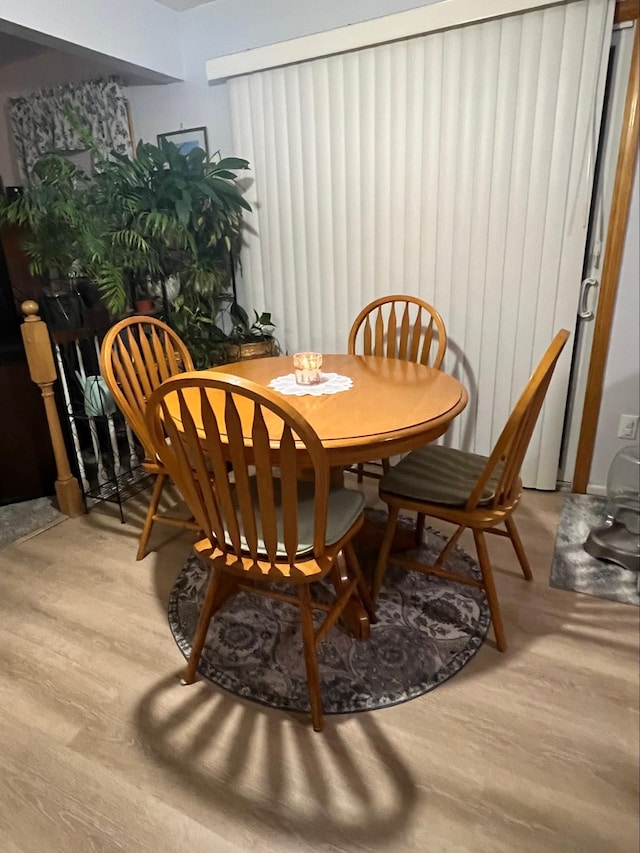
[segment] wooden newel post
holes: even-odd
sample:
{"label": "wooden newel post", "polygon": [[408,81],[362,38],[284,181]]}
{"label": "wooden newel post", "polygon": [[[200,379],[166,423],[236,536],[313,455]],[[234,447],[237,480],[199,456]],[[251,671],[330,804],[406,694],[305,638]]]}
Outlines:
{"label": "wooden newel post", "polygon": [[38,305],[35,301],[27,300],[20,305],[25,316],[21,329],[31,380],[40,387],[43,400],[57,468],[57,477],[55,485],[60,512],[74,518],[84,513],[83,499],[77,479],[72,475],[54,397],[53,384],[57,376],[47,327],[38,315]]}

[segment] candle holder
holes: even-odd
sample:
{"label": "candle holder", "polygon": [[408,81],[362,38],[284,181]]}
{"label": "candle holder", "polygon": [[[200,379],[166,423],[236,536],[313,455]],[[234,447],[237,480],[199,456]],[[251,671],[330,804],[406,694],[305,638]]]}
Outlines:
{"label": "candle holder", "polygon": [[322,376],[320,369],[322,362],[322,354],[313,352],[303,352],[294,354],[293,359],[296,383],[300,385],[314,385],[322,382]]}

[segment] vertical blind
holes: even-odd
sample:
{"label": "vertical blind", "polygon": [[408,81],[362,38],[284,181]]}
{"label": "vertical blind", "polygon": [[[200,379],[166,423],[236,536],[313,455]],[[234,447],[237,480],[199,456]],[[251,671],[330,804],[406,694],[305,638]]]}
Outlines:
{"label": "vertical blind", "polygon": [[[469,390],[470,404],[446,436],[445,443],[488,454],[535,365],[559,327],[574,328],[588,216],[613,9],[612,0],[577,0],[566,4],[239,77],[230,81],[234,150],[252,163],[253,174],[247,197],[252,205],[242,258],[245,299],[252,308],[272,311],[284,349],[344,352],[351,321],[367,302],[386,293],[409,293],[426,299],[442,313],[451,342],[442,368],[458,377]],[[525,486],[555,488],[570,363],[568,351],[560,363],[522,472]]]}

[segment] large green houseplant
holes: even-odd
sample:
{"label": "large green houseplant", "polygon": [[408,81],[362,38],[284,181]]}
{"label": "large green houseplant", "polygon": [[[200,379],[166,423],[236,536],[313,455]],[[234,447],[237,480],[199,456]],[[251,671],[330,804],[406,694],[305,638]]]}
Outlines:
{"label": "large green houseplant", "polygon": [[235,261],[238,256],[243,210],[251,210],[237,183],[237,171],[249,168],[246,159],[208,157],[198,148],[183,155],[173,143],[164,140],[157,146],[140,141],[134,158],[114,152],[108,160],[95,151],[96,175],[88,175],[61,155],[48,155],[37,164],[32,182],[19,199],[0,205],[0,220],[24,226],[28,235],[23,242],[34,274],[43,274],[54,268],[58,277],[83,276],[95,281],[111,314],[118,317],[131,309],[134,298],[151,288],[161,293],[165,281],[179,277],[180,291],[168,308],[168,319],[192,350],[196,361],[204,367],[210,357],[208,350],[227,336],[217,317],[229,301]]}
{"label": "large green houseplant", "polygon": [[[237,255],[243,210],[251,210],[236,182],[236,170],[248,168],[248,161],[237,158],[207,158],[203,150],[197,148],[183,155],[173,143],[162,140],[159,147],[142,141],[137,146],[135,159],[115,153],[111,160],[101,162],[93,194],[99,207],[112,208],[111,248],[123,247],[130,251],[131,271],[152,281],[162,281],[179,274],[183,295],[214,295],[226,291],[230,284],[232,258]],[[126,292],[120,281],[100,281],[108,308],[120,307]]]}

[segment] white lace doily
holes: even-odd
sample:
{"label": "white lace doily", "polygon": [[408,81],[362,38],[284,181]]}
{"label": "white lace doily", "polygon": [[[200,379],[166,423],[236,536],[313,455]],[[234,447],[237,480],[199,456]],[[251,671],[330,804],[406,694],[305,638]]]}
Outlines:
{"label": "white lace doily", "polygon": [[294,372],[275,378],[269,383],[269,387],[285,395],[291,395],[300,396],[307,395],[318,396],[326,394],[333,394],[347,390],[352,387],[353,383],[352,378],[334,373],[321,373],[322,381],[314,385],[300,385],[296,383]]}

